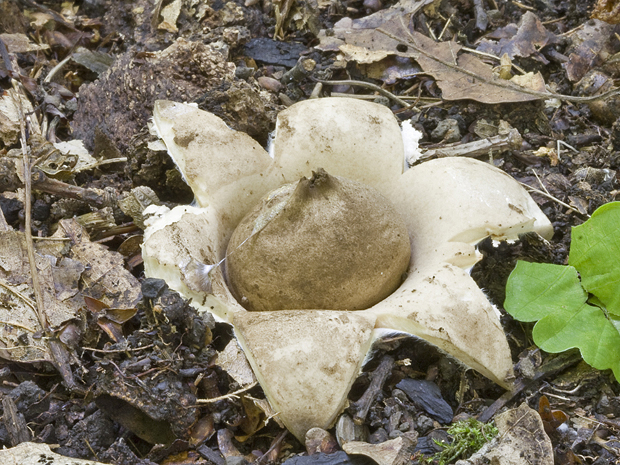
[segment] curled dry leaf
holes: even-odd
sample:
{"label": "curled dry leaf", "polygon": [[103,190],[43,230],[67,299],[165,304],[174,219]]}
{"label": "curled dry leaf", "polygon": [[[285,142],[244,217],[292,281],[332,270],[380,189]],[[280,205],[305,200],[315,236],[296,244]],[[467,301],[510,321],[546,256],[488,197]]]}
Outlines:
{"label": "curled dry leaf", "polygon": [[[309,427],[328,428],[344,405],[350,387],[374,338],[385,329],[414,334],[434,343],[506,388],[511,386],[512,362],[506,339],[494,309],[466,271],[480,258],[474,244],[488,236],[500,240],[517,238],[520,233],[535,230],[548,239],[553,233],[550,223],[523,188],[504,172],[477,160],[444,158],[421,164],[403,173],[404,151],[398,123],[386,107],[358,100],[333,98],[300,102],[279,114],[273,150],[274,160],[247,135],[228,129],[221,120],[190,105],[160,101],[155,104],[154,121],[171,154],[196,195],[198,207],[179,206],[153,221],[146,231],[143,252],[146,275],[165,279],[171,287],[192,300],[192,305],[234,325],[235,333],[267,397],[283,422],[302,442]],[[249,312],[233,298],[219,265],[225,259],[228,242],[238,222],[265,194],[282,185],[307,177],[320,166],[330,173],[372,186],[388,199],[406,224],[411,246],[411,261],[404,281],[393,294],[366,310],[289,310]],[[364,143],[359,143],[359,134],[365,134]]]}

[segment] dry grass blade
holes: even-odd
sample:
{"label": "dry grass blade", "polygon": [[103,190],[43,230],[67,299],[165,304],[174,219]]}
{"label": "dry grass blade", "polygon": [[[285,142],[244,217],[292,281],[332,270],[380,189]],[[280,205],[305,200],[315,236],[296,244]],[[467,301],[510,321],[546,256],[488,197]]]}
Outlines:
{"label": "dry grass blade", "polygon": [[[32,194],[31,165],[28,150],[26,132],[26,116],[23,110],[21,98],[17,98],[15,103],[19,113],[20,127],[20,140],[23,158],[24,176],[24,198],[25,220],[24,234],[31,276],[33,292],[35,297],[36,307],[35,311],[43,332],[48,338],[48,348],[55,365],[62,377],[64,382],[69,389],[74,389],[78,388],[73,378],[70,366],[70,356],[65,346],[60,341],[53,338],[49,322],[45,313],[45,304],[37,267],[32,232],[31,216],[32,212]],[[21,96],[23,92],[17,80],[12,80],[12,84],[17,96]]]}
{"label": "dry grass blade", "polygon": [[[26,131],[26,117],[23,113],[23,109],[21,99],[15,99],[15,103],[20,115],[20,140],[22,151],[24,170],[24,183],[25,229],[24,233],[30,266],[33,291],[35,296],[37,317],[42,328],[45,332],[49,332],[49,324],[44,313],[44,303],[40,283],[38,277],[38,271],[36,267],[36,261],[34,249],[34,243],[31,231],[31,178],[30,174],[31,170],[31,166],[28,153]],[[20,88],[17,82],[13,80],[13,86],[18,96],[20,92]]]}

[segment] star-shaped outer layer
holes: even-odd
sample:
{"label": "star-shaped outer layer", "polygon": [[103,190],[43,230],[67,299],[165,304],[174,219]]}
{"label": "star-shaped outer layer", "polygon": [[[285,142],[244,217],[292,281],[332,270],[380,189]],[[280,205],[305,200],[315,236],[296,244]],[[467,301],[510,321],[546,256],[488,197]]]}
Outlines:
{"label": "star-shaped outer layer", "polygon": [[[164,215],[146,230],[143,251],[146,275],[165,279],[169,286],[192,300],[193,305],[233,325],[236,336],[272,406],[288,429],[302,441],[310,427],[328,428],[345,405],[347,394],[375,337],[383,329],[402,331],[424,338],[507,389],[511,386],[512,362],[506,339],[496,312],[466,271],[480,258],[474,245],[489,235],[497,240],[514,239],[521,233],[534,230],[549,239],[553,232],[551,224],[528,194],[514,179],[487,163],[467,158],[446,158],[430,161],[403,171],[403,144],[399,126],[389,108],[355,99],[329,98],[299,102],[278,114],[273,158],[250,136],[229,129],[221,119],[194,106],[166,101],[155,102],[154,122],[158,132],[195,195],[198,206],[177,207]],[[262,196],[285,183],[296,181],[320,167],[331,173],[371,185],[391,201],[408,226],[411,242],[412,258],[407,278],[393,294],[365,311],[294,310],[270,312],[248,312],[234,299],[228,289],[220,267],[213,268],[208,282],[195,272],[204,264],[215,264],[225,257],[227,243],[237,223]]]}

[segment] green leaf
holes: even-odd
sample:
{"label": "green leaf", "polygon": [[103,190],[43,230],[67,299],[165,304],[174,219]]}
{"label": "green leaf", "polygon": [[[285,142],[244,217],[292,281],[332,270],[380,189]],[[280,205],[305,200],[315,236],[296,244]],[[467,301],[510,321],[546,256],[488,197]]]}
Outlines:
{"label": "green leaf", "polygon": [[519,262],[507,281],[505,309],[517,319],[523,321],[537,321],[532,333],[534,341],[542,350],[555,353],[578,347],[584,360],[597,369],[612,369],[616,378],[620,381],[620,201],[601,206],[585,224],[572,228],[572,240],[568,266]]}
{"label": "green leaf", "polygon": [[506,289],[507,297],[504,306],[507,312],[520,321],[538,321],[532,332],[534,341],[541,349],[553,353],[561,352],[575,347],[579,349],[584,360],[593,367],[602,370],[612,368],[616,379],[620,380],[620,322],[617,318],[609,319],[603,309],[586,303],[587,294],[581,286],[577,272],[574,267],[548,264],[539,264],[520,261],[509,277]]}
{"label": "green leaf", "polygon": [[575,347],[579,349],[585,362],[598,369],[603,370],[611,368],[616,378],[620,380],[620,334],[616,326],[607,317],[602,309],[584,303],[579,309],[571,311],[561,311],[553,313],[541,319],[535,326],[532,333],[535,343],[542,349],[548,352],[555,353],[561,352]]}
{"label": "green leaf", "polygon": [[508,279],[506,291],[505,309],[517,320],[528,322],[539,320],[551,312],[564,311],[571,312],[577,310],[586,302],[587,295],[581,286],[576,268],[550,264],[541,264],[519,261]]}
{"label": "green leaf", "polygon": [[613,202],[604,205],[595,211],[590,219],[583,224],[572,229],[572,239],[569,257],[569,264],[575,267],[580,273],[583,287],[589,292],[595,295],[605,306],[609,313],[620,316],[620,202]]}

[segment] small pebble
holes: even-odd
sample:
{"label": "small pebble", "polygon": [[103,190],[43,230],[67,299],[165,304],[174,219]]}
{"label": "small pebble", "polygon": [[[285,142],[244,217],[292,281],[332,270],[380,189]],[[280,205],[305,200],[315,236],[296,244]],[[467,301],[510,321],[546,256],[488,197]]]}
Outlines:
{"label": "small pebble", "polygon": [[382,443],[388,440],[389,439],[387,431],[383,428],[378,428],[376,431],[371,434],[369,438],[369,442],[372,444],[377,444]]}
{"label": "small pebble", "polygon": [[383,8],[383,4],[382,4],[381,0],[364,0],[363,4],[364,8],[373,11],[371,12],[375,12]]}
{"label": "small pebble", "polygon": [[321,453],[330,454],[336,452],[338,449],[338,444],[334,437],[327,431],[321,428],[316,427],[311,429],[306,433],[305,442],[306,449],[309,455],[313,455]]}
{"label": "small pebble", "polygon": [[269,91],[276,92],[277,92],[282,88],[282,84],[276,79],[270,77],[264,76],[260,76],[257,80],[260,86]]}

